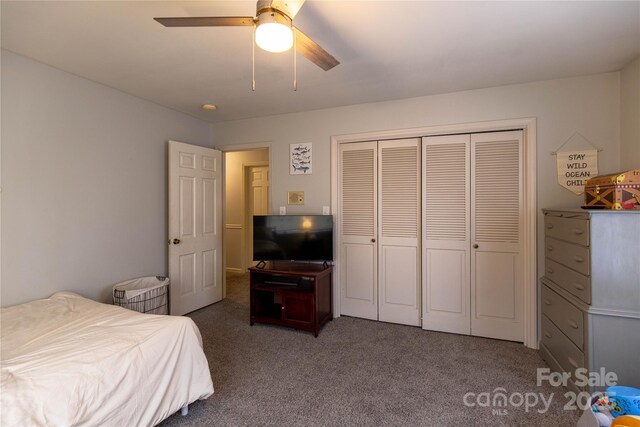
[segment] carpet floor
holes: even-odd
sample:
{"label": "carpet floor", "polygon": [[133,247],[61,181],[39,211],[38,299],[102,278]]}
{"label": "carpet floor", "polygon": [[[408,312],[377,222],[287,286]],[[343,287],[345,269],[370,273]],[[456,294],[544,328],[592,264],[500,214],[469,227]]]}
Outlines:
{"label": "carpet floor", "polygon": [[[565,410],[567,389],[536,384],[536,368],[547,366],[537,352],[517,343],[467,336],[426,331],[419,328],[346,317],[337,318],[325,325],[316,339],[313,334],[267,325],[249,325],[249,304],[248,275],[227,275],[227,299],[189,314],[200,329],[212,376],[215,392],[209,399],[191,403],[187,417],[176,413],[161,423],[162,427],[185,426],[515,426],[574,426],[580,414],[578,410]],[[493,398],[506,393],[506,405],[500,406],[503,400]]]}

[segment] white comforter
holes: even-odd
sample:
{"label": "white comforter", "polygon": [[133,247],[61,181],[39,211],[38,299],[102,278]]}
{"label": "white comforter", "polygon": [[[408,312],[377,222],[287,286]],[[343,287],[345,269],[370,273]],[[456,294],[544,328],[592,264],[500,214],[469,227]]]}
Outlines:
{"label": "white comforter", "polygon": [[212,396],[213,388],[207,361],[203,352],[199,330],[191,319],[184,317],[140,314],[120,307],[97,303],[69,292],[59,292],[50,298],[1,309],[1,339],[0,426],[26,426],[37,425],[60,426],[80,425],[103,426],[144,426],[156,424],[189,403]]}

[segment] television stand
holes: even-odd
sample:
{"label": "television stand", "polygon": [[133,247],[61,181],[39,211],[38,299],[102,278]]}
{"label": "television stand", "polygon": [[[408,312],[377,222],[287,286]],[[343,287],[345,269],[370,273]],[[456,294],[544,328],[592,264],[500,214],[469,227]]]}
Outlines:
{"label": "television stand", "polygon": [[284,326],[311,332],[317,337],[320,329],[328,321],[332,320],[332,267],[319,264],[290,262],[286,261],[269,261],[261,269],[257,266],[249,268],[250,274],[250,324],[259,323]]}

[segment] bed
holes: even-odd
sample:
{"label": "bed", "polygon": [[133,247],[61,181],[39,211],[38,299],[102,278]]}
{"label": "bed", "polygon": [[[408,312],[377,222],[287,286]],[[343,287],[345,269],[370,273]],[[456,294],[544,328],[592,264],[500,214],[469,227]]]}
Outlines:
{"label": "bed", "polygon": [[54,425],[58,426],[87,425],[152,426],[181,409],[184,415],[187,404],[213,395],[213,387],[207,360],[203,352],[200,332],[192,320],[186,317],[142,314],[119,307],[98,303],[70,292],[59,292],[48,298],[1,309],[0,319],[1,331],[0,426]]}

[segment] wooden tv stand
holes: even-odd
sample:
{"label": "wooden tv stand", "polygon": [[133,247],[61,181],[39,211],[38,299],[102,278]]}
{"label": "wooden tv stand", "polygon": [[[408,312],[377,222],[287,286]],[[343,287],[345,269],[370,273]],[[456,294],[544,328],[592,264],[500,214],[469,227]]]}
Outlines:
{"label": "wooden tv stand", "polygon": [[265,264],[263,268],[253,267],[249,268],[250,274],[250,324],[261,323],[290,327],[311,332],[317,337],[320,329],[328,321],[332,320],[332,267],[319,264],[288,262],[284,261],[272,261]]}

